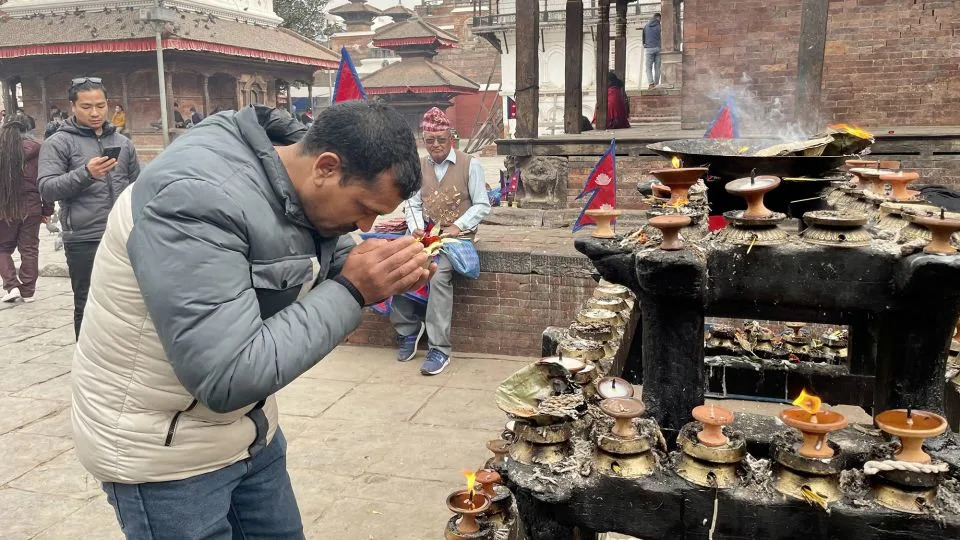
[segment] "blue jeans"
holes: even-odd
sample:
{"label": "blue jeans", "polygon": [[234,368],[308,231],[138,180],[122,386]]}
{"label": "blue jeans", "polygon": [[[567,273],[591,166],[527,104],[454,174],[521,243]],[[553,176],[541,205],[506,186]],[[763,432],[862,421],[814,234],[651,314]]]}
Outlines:
{"label": "blue jeans", "polygon": [[129,540],[154,539],[188,540],[201,539],[303,539],[304,535],[299,511],[286,467],[285,453],[286,442],[279,427],[271,443],[255,456],[216,471],[177,481],[135,484],[107,483],[102,484],[109,502],[114,508],[123,533]]}
{"label": "blue jeans", "polygon": [[655,48],[644,48],[644,71],[646,74],[649,85],[658,85],[661,81],[661,50],[659,46]]}

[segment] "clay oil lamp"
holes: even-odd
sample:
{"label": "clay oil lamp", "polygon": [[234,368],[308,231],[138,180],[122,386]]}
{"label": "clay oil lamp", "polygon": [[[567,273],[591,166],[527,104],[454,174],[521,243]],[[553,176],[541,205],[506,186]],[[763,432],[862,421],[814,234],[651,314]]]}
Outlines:
{"label": "clay oil lamp", "polygon": [[489,498],[491,502],[489,510],[486,513],[495,524],[502,525],[504,521],[504,513],[510,506],[511,493],[506,487],[501,484],[502,480],[500,475],[497,471],[490,469],[481,469],[476,472],[476,482],[481,483],[481,492]]}
{"label": "clay oil lamp", "polygon": [[673,157],[672,162],[673,168],[661,169],[651,171],[651,173],[664,185],[670,189],[670,198],[667,204],[669,206],[678,207],[688,203],[689,199],[689,189],[698,182],[700,178],[708,172],[708,169],[704,167],[697,167],[683,168],[678,157]]}
{"label": "clay oil lamp", "polygon": [[725,188],[728,193],[744,198],[748,208],[742,212],[741,217],[753,219],[762,219],[769,218],[775,214],[764,205],[763,198],[766,193],[778,187],[781,182],[780,178],[773,176],[756,176],[755,168],[750,177],[737,179],[726,184]]}
{"label": "clay oil lamp", "polygon": [[684,426],[680,431],[677,442],[682,451],[681,458],[677,465],[677,472],[680,476],[697,485],[714,488],[727,488],[738,485],[737,465],[745,456],[746,449],[745,438],[739,433],[734,431],[734,438],[729,438],[723,431],[723,426],[732,424],[734,417],[732,412],[724,408],[711,404],[696,406],[691,413],[695,421]]}
{"label": "clay oil lamp", "polygon": [[598,375],[598,368],[594,365],[585,365],[585,367],[575,374],[573,378],[576,383],[587,388],[595,380]]}
{"label": "clay oil lamp", "polygon": [[786,441],[775,442],[772,446],[772,454],[777,465],[774,486],[780,492],[791,497],[819,505],[825,509],[827,504],[838,500],[841,496],[838,484],[839,474],[844,464],[837,445],[827,440],[827,434],[847,427],[847,420],[843,415],[834,411],[820,410],[821,402],[818,397],[808,394],[804,389],[793,403],[796,407],[783,410],[779,417],[785,424],[799,430],[803,437],[803,442],[798,446]]}
{"label": "clay oil lamp", "polygon": [[714,324],[710,331],[708,336],[705,341],[706,354],[711,355],[739,355],[744,353],[743,349],[737,341],[737,329],[732,326],[724,324]]}
{"label": "clay oil lamp", "polygon": [[572,435],[571,423],[565,421],[546,425],[534,425],[528,422],[517,422],[515,430],[518,441],[511,446],[510,453],[510,459],[527,464],[553,464],[558,463],[564,459],[568,453],[570,439]]}
{"label": "clay oil lamp", "polygon": [[924,249],[924,253],[949,255],[957,253],[957,249],[951,245],[950,241],[952,234],[960,230],[960,221],[955,213],[952,217],[947,217],[945,210],[941,208],[939,217],[919,215],[912,216],[907,219],[928,229],[933,237]]}
{"label": "clay oil lamp", "polygon": [[680,239],[680,229],[687,226],[692,222],[690,216],[676,215],[664,215],[654,217],[649,219],[648,224],[653,227],[659,229],[662,233],[663,239],[660,245],[660,249],[669,251],[682,250],[684,245]]}
{"label": "clay oil lamp", "polygon": [[600,403],[600,407],[603,412],[615,419],[615,423],[612,429],[614,435],[623,439],[634,439],[639,435],[636,426],[632,423],[633,418],[637,418],[645,412],[645,407],[641,401],[630,398],[607,398]]}
{"label": "clay oil lamp", "polygon": [[930,456],[921,449],[925,439],[938,436],[945,432],[948,425],[944,417],[930,412],[908,409],[895,409],[882,412],[875,417],[876,424],[882,431],[900,438],[902,448],[894,456],[895,460],[915,463],[928,464],[932,462]]}
{"label": "clay oil lamp", "polygon": [[745,199],[747,206],[746,210],[725,212],[723,216],[732,225],[720,231],[718,239],[726,243],[745,245],[776,245],[784,242],[787,238],[787,233],[776,226],[786,218],[785,214],[772,212],[764,206],[763,198],[765,194],[779,186],[781,179],[775,176],[756,176],[755,168],[749,178],[741,178],[727,183],[725,187],[727,192]]}
{"label": "clay oil lamp", "polygon": [[803,443],[797,452],[803,457],[813,459],[824,459],[833,457],[835,451],[827,442],[827,434],[845,428],[848,424],[844,415],[834,411],[821,410],[821,401],[818,397],[808,394],[803,390],[800,395],[793,403],[796,407],[783,410],[780,414],[780,419],[787,425],[801,431],[803,438]]}
{"label": "clay oil lamp", "polygon": [[921,192],[913,190],[908,190],[906,186],[919,178],[919,174],[911,171],[897,171],[899,172],[888,174],[882,174],[879,178],[881,182],[889,183],[891,187],[890,199],[897,201],[903,201],[916,199]]}
{"label": "clay oil lamp", "polygon": [[883,196],[884,190],[880,177],[883,175],[893,174],[895,171],[888,169],[878,169],[869,167],[851,169],[850,172],[859,178],[860,184],[864,190],[873,194]]}
{"label": "clay oil lamp", "polygon": [[494,454],[493,458],[488,459],[485,465],[486,468],[494,468],[505,465],[508,459],[511,443],[508,441],[501,439],[493,439],[486,442],[486,447]]}
{"label": "clay oil lamp", "polygon": [[635,391],[633,385],[624,379],[619,377],[609,376],[596,380],[597,395],[604,400],[614,398],[633,398]]}
{"label": "clay oil lamp", "polygon": [[874,499],[882,506],[902,512],[913,514],[926,514],[936,499],[942,474],[950,468],[940,460],[935,462],[921,449],[925,439],[938,436],[945,432],[948,426],[945,418],[933,413],[908,408],[884,411],[875,417],[875,423],[883,431],[900,439],[901,448],[894,456],[893,463],[904,462],[902,467],[885,467],[883,462],[876,464],[876,470],[867,470],[874,462],[865,463],[864,470],[869,474],[875,474],[873,484]]}
{"label": "clay oil lamp", "polygon": [[586,303],[586,307],[593,309],[602,309],[611,311],[616,313],[622,324],[626,324],[630,317],[630,308],[624,299],[607,297],[603,298],[592,297]]}
{"label": "clay oil lamp", "polygon": [[491,504],[490,498],[482,492],[474,490],[475,473],[469,472],[467,476],[468,487],[464,490],[457,491],[449,495],[447,499],[447,505],[449,510],[457,515],[448,524],[445,533],[445,539],[452,540],[486,538],[486,526],[478,521],[477,517],[487,511]]}
{"label": "clay oil lamp", "polygon": [[617,218],[622,212],[613,208],[609,205],[603,205],[598,209],[589,209],[584,212],[585,215],[591,218],[596,222],[596,226],[590,236],[601,239],[612,239],[617,236],[612,226]]}
{"label": "clay oil lamp", "polygon": [[596,470],[602,474],[631,478],[647,475],[653,472],[655,463],[650,444],[646,437],[640,434],[633,420],[645,413],[645,407],[641,401],[628,397],[606,398],[599,405],[602,412],[614,419],[614,426],[608,431],[602,426],[597,426],[594,431],[598,448],[595,458]]}
{"label": "clay oil lamp", "polygon": [[697,438],[700,443],[710,447],[717,447],[725,445],[729,443],[729,439],[723,434],[722,427],[733,422],[733,413],[725,408],[715,406],[716,405],[701,405],[694,408],[692,412],[692,417],[703,425],[703,429],[697,433]]}

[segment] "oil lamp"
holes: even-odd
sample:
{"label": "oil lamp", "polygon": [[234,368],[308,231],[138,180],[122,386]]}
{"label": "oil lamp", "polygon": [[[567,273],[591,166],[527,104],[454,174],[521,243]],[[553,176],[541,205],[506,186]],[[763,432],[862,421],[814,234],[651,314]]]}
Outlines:
{"label": "oil lamp", "polygon": [[746,455],[745,439],[740,432],[732,432],[732,438],[723,433],[723,427],[732,423],[734,416],[732,412],[724,408],[711,404],[694,407],[692,414],[695,421],[684,426],[680,431],[677,442],[681,450],[681,457],[677,465],[677,472],[680,476],[697,485],[714,488],[728,488],[738,485],[737,465]]}
{"label": "oil lamp", "polygon": [[654,469],[654,459],[649,441],[639,433],[632,420],[642,415],[646,408],[640,400],[626,397],[604,399],[599,405],[602,412],[614,419],[614,425],[608,430],[602,426],[595,427],[595,435],[598,448],[595,458],[596,468],[601,474],[631,478],[651,474]]}

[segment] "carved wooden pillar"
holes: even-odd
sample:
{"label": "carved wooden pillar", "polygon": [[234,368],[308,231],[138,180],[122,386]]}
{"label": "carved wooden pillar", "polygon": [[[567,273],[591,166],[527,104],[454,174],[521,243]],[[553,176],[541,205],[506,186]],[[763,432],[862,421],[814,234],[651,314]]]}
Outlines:
{"label": "carved wooden pillar", "polygon": [[209,82],[210,76],[203,73],[202,78],[203,104],[203,115],[206,116],[210,114],[211,108],[209,88]]}
{"label": "carved wooden pillar", "polygon": [[616,27],[615,50],[615,56],[614,69],[621,80],[625,81],[626,54],[627,8],[627,0],[616,0]]}
{"label": "carved wooden pillar", "polygon": [[538,4],[537,0],[517,0],[517,27],[525,30],[517,33],[516,56],[516,89],[517,119],[516,138],[536,138],[538,134],[539,108],[539,59],[538,55],[539,21]]}
{"label": "carved wooden pillar", "polygon": [[125,129],[128,133],[132,128],[133,117],[129,114],[129,95],[127,74],[125,72],[120,74],[121,86],[121,105],[124,111],[126,119],[126,124]]}
{"label": "carved wooden pillar", "polygon": [[165,72],[165,90],[167,103],[162,104],[162,108],[168,119],[168,126],[172,129],[176,127],[175,123],[174,104],[176,100],[173,93],[173,72]]}
{"label": "carved wooden pillar", "polygon": [[794,117],[808,133],[813,133],[819,128],[821,95],[829,5],[829,0],[804,0],[802,4],[802,12],[796,83],[796,103],[794,111]]}
{"label": "carved wooden pillar", "polygon": [[583,5],[582,0],[566,0],[566,29],[565,42],[566,54],[565,71],[564,126],[566,133],[571,134],[581,133],[582,99],[583,33]]}
{"label": "carved wooden pillar", "polygon": [[40,116],[37,120],[37,126],[45,126],[49,120],[49,114],[48,95],[45,77],[41,75],[38,78],[39,85],[41,93],[40,106]]}
{"label": "carved wooden pillar", "polygon": [[596,129],[601,130],[607,127],[608,108],[607,90],[608,82],[610,41],[609,36],[609,22],[610,0],[600,0],[599,7],[599,17],[596,34],[596,97]]}

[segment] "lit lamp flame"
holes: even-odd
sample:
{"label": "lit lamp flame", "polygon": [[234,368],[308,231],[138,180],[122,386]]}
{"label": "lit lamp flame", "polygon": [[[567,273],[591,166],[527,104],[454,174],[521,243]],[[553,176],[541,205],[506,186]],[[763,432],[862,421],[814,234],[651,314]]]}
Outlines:
{"label": "lit lamp flame", "polygon": [[862,139],[874,139],[873,135],[869,132],[861,128],[842,123],[840,124],[835,124],[828,126],[831,129],[839,130]]}
{"label": "lit lamp flame", "polygon": [[803,388],[800,394],[792,403],[793,405],[798,407],[811,414],[810,422],[817,422],[816,414],[821,410],[821,399],[815,395],[809,394]]}
{"label": "lit lamp flame", "polygon": [[673,156],[671,159],[671,163],[673,168],[680,168],[682,164],[681,159],[677,156]]}
{"label": "lit lamp flame", "polygon": [[464,471],[464,474],[467,480],[468,502],[472,509],[473,505],[473,498],[474,494],[476,477],[476,473],[472,471]]}

